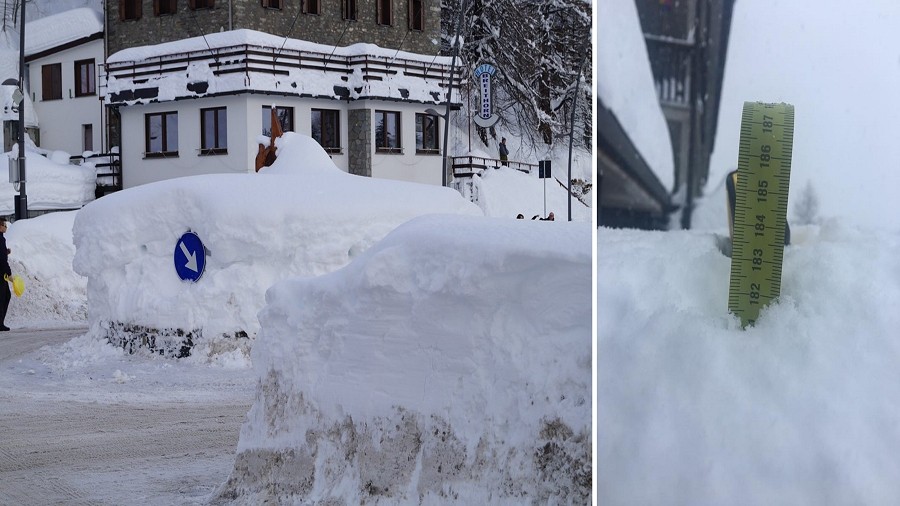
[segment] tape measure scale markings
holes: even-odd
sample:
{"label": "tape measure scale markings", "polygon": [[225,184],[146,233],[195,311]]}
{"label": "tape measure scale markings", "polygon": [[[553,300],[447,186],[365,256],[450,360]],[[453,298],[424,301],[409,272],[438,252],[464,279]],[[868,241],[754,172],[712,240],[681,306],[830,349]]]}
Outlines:
{"label": "tape measure scale markings", "polygon": [[794,120],[794,107],[788,104],[768,104],[756,102],[745,102],[743,109],[739,150],[728,309],[740,318],[743,327],[755,323],[762,308],[780,295],[783,255],[791,164]]}

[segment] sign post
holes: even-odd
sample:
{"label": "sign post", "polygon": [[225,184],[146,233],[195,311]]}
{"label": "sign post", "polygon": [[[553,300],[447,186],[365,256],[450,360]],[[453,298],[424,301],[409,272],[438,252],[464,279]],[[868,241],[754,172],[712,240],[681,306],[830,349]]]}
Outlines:
{"label": "sign post", "polygon": [[546,203],[546,183],[547,179],[551,177],[551,160],[540,160],[539,163],[539,178],[543,180],[543,195],[544,199],[543,208],[543,216],[546,217],[547,216]]}

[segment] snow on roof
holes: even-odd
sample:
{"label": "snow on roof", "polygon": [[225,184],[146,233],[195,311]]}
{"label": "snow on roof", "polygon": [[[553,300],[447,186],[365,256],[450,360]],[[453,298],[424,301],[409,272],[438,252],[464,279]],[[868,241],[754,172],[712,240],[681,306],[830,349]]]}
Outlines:
{"label": "snow on roof", "polygon": [[77,8],[26,23],[25,40],[25,55],[29,56],[38,53],[103,32],[103,20],[98,12],[90,8]]}
{"label": "snow on roof", "polygon": [[643,38],[636,6],[632,0],[614,0],[601,3],[602,13],[598,17],[598,96],[614,114],[644,159],[666,189],[671,191],[674,186],[674,157],[668,128],[657,97],[647,50]]}
{"label": "snow on roof", "polygon": [[107,59],[108,63],[139,61],[167,55],[242,45],[250,45],[287,50],[316,52],[343,56],[370,55],[447,65],[451,65],[451,58],[439,56],[411,53],[389,48],[382,48],[374,44],[360,43],[344,47],[339,47],[315,43],[303,40],[287,38],[266,33],[247,29],[239,29],[230,31],[207,34],[203,36],[179,40],[160,44],[128,48],[115,53]]}

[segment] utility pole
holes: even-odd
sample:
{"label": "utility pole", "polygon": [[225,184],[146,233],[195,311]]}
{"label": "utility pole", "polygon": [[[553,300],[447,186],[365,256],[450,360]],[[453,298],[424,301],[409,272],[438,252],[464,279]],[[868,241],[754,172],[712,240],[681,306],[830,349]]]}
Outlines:
{"label": "utility pole", "polygon": [[466,0],[461,0],[455,28],[453,47],[453,53],[448,86],[448,90],[446,96],[446,108],[443,116],[445,121],[444,129],[442,175],[442,186],[446,187],[448,183],[447,160],[448,160],[449,124],[452,92],[453,88],[453,82],[456,66],[456,61],[459,51],[459,39],[462,22],[466,7]]}
{"label": "utility pole", "polygon": [[[24,99],[19,105],[18,134],[18,156],[19,194],[16,209],[16,219],[27,219],[26,171],[25,156],[25,103]],[[24,87],[25,79],[25,2],[23,0],[20,6],[21,11],[20,24],[20,50],[19,73],[19,81],[18,85],[23,97],[25,93]]]}

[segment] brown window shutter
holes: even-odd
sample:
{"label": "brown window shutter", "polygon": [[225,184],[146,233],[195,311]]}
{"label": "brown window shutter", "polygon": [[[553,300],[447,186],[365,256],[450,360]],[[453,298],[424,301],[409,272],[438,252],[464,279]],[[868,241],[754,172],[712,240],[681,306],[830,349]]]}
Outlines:
{"label": "brown window shutter", "polygon": [[191,10],[195,10],[196,8],[196,1],[194,0],[189,0],[189,7]]}
{"label": "brown window shutter", "polygon": [[47,96],[51,93],[51,87],[52,79],[51,68],[46,65],[42,67],[42,99],[45,100]]}
{"label": "brown window shutter", "polygon": [[119,20],[124,22],[125,18],[125,0],[119,0]]}

